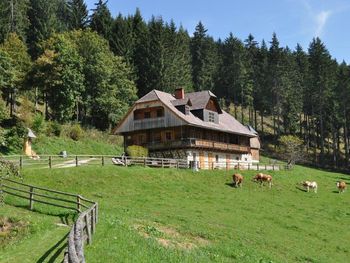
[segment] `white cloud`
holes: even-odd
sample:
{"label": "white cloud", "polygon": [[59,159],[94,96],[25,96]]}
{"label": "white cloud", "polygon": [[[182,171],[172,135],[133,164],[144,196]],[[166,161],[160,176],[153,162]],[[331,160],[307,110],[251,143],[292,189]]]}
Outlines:
{"label": "white cloud", "polygon": [[324,29],[326,25],[327,21],[331,15],[333,13],[329,10],[327,11],[322,11],[315,15],[314,19],[316,24],[316,29],[314,35],[318,37],[321,37],[324,31]]}

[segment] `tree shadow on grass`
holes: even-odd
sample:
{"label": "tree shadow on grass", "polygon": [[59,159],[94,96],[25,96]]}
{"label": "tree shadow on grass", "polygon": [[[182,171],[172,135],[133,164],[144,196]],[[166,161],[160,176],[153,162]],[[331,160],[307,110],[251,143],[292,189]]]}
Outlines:
{"label": "tree shadow on grass", "polygon": [[48,250],[45,253],[45,254],[40,257],[36,262],[37,263],[41,263],[46,262],[50,263],[57,262],[57,258],[61,255],[62,251],[67,247],[67,238],[69,234],[68,232],[62,239],[61,239],[53,246]]}

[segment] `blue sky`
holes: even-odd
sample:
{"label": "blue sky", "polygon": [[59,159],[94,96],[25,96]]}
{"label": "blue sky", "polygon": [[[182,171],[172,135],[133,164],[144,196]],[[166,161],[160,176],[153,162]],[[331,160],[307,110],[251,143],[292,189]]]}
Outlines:
{"label": "blue sky", "polygon": [[[177,25],[181,24],[192,34],[198,21],[202,21],[211,36],[224,39],[231,33],[243,40],[251,33],[260,42],[263,38],[268,42],[275,31],[281,44],[293,48],[299,43],[306,49],[313,37],[319,36],[326,45],[332,56],[340,62],[344,59],[350,64],[350,36],[348,29],[350,25],[350,0],[219,0],[213,1],[203,0],[109,0],[108,5],[114,17],[120,12],[124,15],[133,14],[138,6],[147,22],[152,15],[162,16],[165,21],[174,20]],[[86,0],[89,9],[93,8],[96,0]]]}

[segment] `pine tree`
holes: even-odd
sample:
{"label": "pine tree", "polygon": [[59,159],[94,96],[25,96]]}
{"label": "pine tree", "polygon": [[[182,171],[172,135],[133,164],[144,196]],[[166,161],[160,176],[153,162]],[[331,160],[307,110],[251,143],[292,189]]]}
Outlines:
{"label": "pine tree", "polygon": [[268,59],[268,68],[269,73],[268,80],[268,90],[270,97],[271,112],[273,116],[273,122],[274,142],[275,148],[277,144],[277,138],[280,133],[280,120],[282,108],[282,66],[281,62],[282,50],[279,45],[279,42],[275,33],[273,33],[272,39],[270,43],[271,45],[269,50]]}
{"label": "pine tree", "polygon": [[29,50],[32,57],[35,58],[42,52],[42,41],[47,39],[56,31],[57,27],[57,1],[35,0],[30,0],[30,7],[28,11],[28,16],[30,23],[27,33],[27,42],[29,46]]}
{"label": "pine tree", "polygon": [[2,43],[7,37],[9,33],[16,33],[22,40],[26,40],[26,35],[29,22],[28,21],[27,13],[28,9],[28,0],[2,0],[0,3],[0,43]]}
{"label": "pine tree", "polygon": [[120,13],[113,22],[112,30],[111,31],[110,46],[115,55],[122,56],[128,63],[132,63],[132,55],[134,50],[135,42],[132,27],[132,21],[131,17],[125,18]]}
{"label": "pine tree", "polygon": [[104,37],[105,39],[109,41],[111,37],[111,32],[113,21],[113,19],[109,10],[107,6],[108,1],[99,0],[95,5],[95,9],[92,10],[93,12],[90,18],[90,25],[91,29],[95,31],[100,35]]}
{"label": "pine tree", "polygon": [[207,36],[207,31],[204,26],[200,21],[195,30],[194,35],[191,41],[192,68],[193,82],[194,89],[197,91],[202,90],[212,90],[214,86],[215,82],[214,81],[217,70],[217,51],[216,46],[214,41],[211,37]]}
{"label": "pine tree", "polygon": [[325,150],[326,128],[325,117],[327,113],[328,104],[332,97],[333,96],[332,91],[335,85],[335,78],[333,66],[333,62],[329,53],[325,46],[318,37],[311,42],[308,50],[309,52],[310,75],[309,81],[309,85],[311,93],[310,101],[311,105],[312,116],[314,116],[313,125],[315,138],[320,138],[314,141],[315,145],[315,158],[316,156],[316,146],[319,145],[320,149],[320,158],[319,163],[323,164]]}
{"label": "pine tree", "polygon": [[88,12],[87,7],[84,1],[85,0],[68,0],[67,4],[68,6],[68,10],[69,28],[72,29],[83,29],[87,27],[88,19]]}

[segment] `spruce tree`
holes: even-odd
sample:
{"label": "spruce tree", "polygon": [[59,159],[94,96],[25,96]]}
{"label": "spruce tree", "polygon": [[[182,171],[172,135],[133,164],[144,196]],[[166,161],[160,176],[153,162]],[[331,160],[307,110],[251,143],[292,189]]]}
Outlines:
{"label": "spruce tree", "polygon": [[207,36],[207,30],[201,22],[199,22],[195,29],[194,35],[191,41],[192,68],[193,87],[196,91],[205,90],[213,90],[215,82],[214,81],[217,70],[217,48],[214,41],[211,37]]}
{"label": "spruce tree", "polygon": [[83,29],[87,27],[88,19],[88,12],[87,7],[84,1],[85,0],[68,0],[67,4],[68,6],[68,10],[69,28],[72,29]]}
{"label": "spruce tree", "polygon": [[57,21],[57,1],[35,0],[30,0],[30,7],[28,11],[28,16],[30,23],[27,33],[27,42],[29,46],[30,53],[33,58],[36,58],[42,51],[42,41],[47,39],[56,31]]}
{"label": "spruce tree", "polygon": [[23,40],[25,40],[28,26],[29,23],[27,13],[29,0],[2,0],[0,3],[0,43],[2,43],[7,37],[9,33],[15,33]]}
{"label": "spruce tree", "polygon": [[95,5],[95,9],[92,10],[93,12],[90,18],[90,25],[91,29],[95,31],[100,35],[104,37],[105,39],[109,41],[111,37],[111,32],[113,21],[113,19],[107,5],[108,1],[99,0]]}

